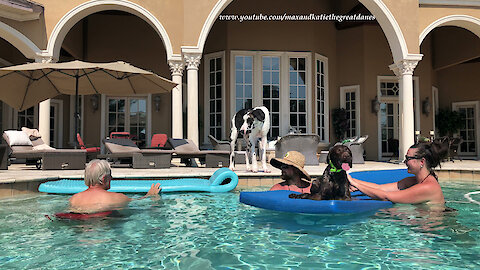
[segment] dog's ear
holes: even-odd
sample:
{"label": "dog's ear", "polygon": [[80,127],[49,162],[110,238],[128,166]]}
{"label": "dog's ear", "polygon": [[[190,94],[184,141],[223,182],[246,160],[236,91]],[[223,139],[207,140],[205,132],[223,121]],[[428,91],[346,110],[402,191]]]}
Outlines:
{"label": "dog's ear", "polygon": [[265,113],[260,109],[256,109],[251,112],[251,114],[252,114],[254,118],[258,119],[258,120],[263,122],[265,119]]}
{"label": "dog's ear", "polygon": [[353,155],[350,149],[347,147],[349,155],[350,155],[350,158],[348,163],[350,168],[354,167],[353,166],[352,161],[353,163]]}

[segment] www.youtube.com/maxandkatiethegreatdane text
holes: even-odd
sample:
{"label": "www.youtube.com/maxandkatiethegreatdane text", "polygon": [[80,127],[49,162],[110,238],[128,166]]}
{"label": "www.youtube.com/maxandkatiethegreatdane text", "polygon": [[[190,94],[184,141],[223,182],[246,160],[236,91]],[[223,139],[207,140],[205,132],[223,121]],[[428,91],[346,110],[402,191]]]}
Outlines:
{"label": "www.youtube.com/maxandkatiethegreatdane text", "polygon": [[240,22],[249,21],[335,21],[339,22],[348,21],[372,21],[376,19],[373,15],[355,14],[344,15],[330,14],[289,14],[285,13],[281,14],[264,14],[260,13],[260,14],[226,15],[219,15],[219,20],[226,21],[236,21]]}

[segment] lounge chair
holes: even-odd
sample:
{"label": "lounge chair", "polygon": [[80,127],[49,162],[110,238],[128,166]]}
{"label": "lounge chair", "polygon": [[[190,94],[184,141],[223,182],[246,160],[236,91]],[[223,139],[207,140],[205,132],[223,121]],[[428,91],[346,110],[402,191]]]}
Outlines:
{"label": "lounge chair", "polygon": [[66,149],[55,149],[45,144],[41,137],[36,137],[31,140],[27,134],[22,131],[11,130],[3,132],[3,137],[10,149],[10,158],[27,159],[26,165],[36,165],[37,169],[50,170],[75,169],[84,169],[86,161],[86,150]]}
{"label": "lounge chair", "polygon": [[153,168],[168,168],[170,167],[173,150],[144,149],[140,149],[132,140],[125,138],[116,138],[114,139],[104,139],[103,142],[108,152],[106,155],[101,155],[101,157],[111,159],[115,161],[128,160],[128,165],[130,165],[134,168],[142,169]]}
{"label": "lounge chair", "polygon": [[89,161],[96,158],[97,156],[100,152],[100,147],[86,147],[79,133],[77,133],[77,140],[79,147],[87,152],[87,161]]}
{"label": "lounge chair", "polygon": [[215,150],[230,151],[231,146],[229,141],[222,141],[218,140],[214,137],[212,135],[208,135],[208,137],[214,149]]}
{"label": "lounge chair", "polygon": [[301,153],[305,156],[305,165],[318,165],[319,161],[317,155],[317,148],[320,141],[320,137],[315,134],[289,134],[280,138],[275,145],[275,157],[279,158],[283,158],[288,151],[297,151]]}
{"label": "lounge chair", "polygon": [[168,138],[168,141],[174,150],[174,157],[186,159],[196,158],[205,159],[205,166],[213,168],[216,167],[229,167],[229,161],[230,151],[220,150],[200,150],[191,140],[185,139],[180,139]]}

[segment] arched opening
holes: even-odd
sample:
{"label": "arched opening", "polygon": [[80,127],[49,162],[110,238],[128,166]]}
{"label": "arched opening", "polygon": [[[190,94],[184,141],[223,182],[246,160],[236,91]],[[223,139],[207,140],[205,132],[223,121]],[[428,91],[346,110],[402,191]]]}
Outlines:
{"label": "arched opening", "polygon": [[[390,135],[388,127],[378,130],[383,122],[372,121],[377,116],[371,112],[371,101],[378,95],[379,89],[378,77],[391,74],[389,66],[395,59],[386,34],[378,21],[361,20],[337,22],[333,20],[322,20],[277,21],[257,20],[240,22],[216,19],[206,39],[200,69],[200,102],[204,104],[203,117],[205,127],[202,134],[204,143],[209,134],[221,139],[228,139],[231,119],[234,113],[244,107],[266,105],[271,111],[271,127],[269,139],[273,140],[294,130],[304,133],[318,134],[325,147],[339,139],[334,136],[331,114],[332,109],[341,107],[346,109],[349,115],[349,129],[344,131],[345,137],[353,137],[368,134],[370,139],[365,142],[367,159],[377,159],[377,148],[388,148],[387,141],[390,137],[398,139],[398,126]],[[330,14],[345,15],[360,14],[366,16],[373,15],[363,4],[364,1],[304,1],[301,6],[294,7],[285,1],[264,1],[260,4],[249,1],[233,1],[222,11],[221,15],[270,14]],[[379,96],[385,115],[379,114],[382,119],[388,117],[386,110],[390,103],[398,107],[398,95],[384,99]],[[386,83],[394,82],[392,87],[397,85],[395,76],[385,77]],[[385,146],[377,144],[378,136],[384,136]],[[389,154],[394,151],[385,149]]]}
{"label": "arched opening", "polygon": [[[143,69],[150,70],[163,77],[170,77],[170,72],[167,63],[167,52],[160,37],[155,29],[143,19],[132,13],[115,9],[96,12],[80,19],[65,34],[58,56],[60,62],[77,59],[89,62],[101,62],[124,61]],[[117,96],[104,96],[99,97],[85,96],[79,98],[81,119],[80,124],[80,132],[85,143],[98,145],[101,140],[112,132],[129,132],[132,139],[136,141],[139,146],[145,146],[150,141],[152,133],[170,133],[171,125],[171,94],[159,94],[157,95]],[[63,126],[65,144],[72,143],[74,139],[73,128],[73,105],[75,101],[73,96],[58,97],[66,104],[67,112]],[[100,104],[97,109],[92,104],[94,99]],[[160,102],[159,107],[153,102]]]}
{"label": "arched opening", "polygon": [[[424,30],[421,36],[421,53],[424,54],[424,58],[417,68],[425,82],[425,88],[431,90],[425,92],[423,99],[428,99],[432,106],[432,112],[427,122],[431,130],[435,130],[437,136],[450,136],[461,137],[463,141],[458,148],[459,155],[463,158],[480,158],[479,144],[480,132],[480,95],[478,89],[480,82],[480,23],[474,23],[469,19],[451,20],[455,15],[438,20]],[[438,125],[442,125],[446,121],[436,121],[440,110],[447,111],[459,111],[462,115],[462,127],[456,132],[449,134],[439,134],[440,130]]]}

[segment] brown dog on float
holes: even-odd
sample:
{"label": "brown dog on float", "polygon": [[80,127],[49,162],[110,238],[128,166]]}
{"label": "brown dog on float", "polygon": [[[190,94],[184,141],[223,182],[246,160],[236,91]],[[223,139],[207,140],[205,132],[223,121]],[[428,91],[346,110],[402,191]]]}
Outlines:
{"label": "brown dog on float", "polygon": [[322,176],[315,179],[312,183],[310,193],[296,194],[290,194],[288,197],[298,199],[325,200],[350,200],[351,198],[349,181],[348,181],[346,172],[352,167],[352,154],[349,148],[343,145],[337,145],[330,149],[327,159],[328,166],[326,168]]}

